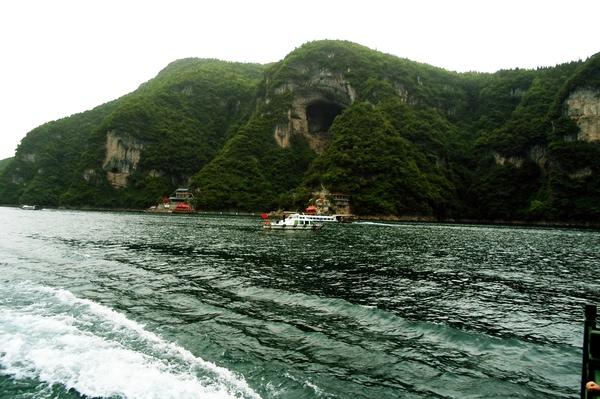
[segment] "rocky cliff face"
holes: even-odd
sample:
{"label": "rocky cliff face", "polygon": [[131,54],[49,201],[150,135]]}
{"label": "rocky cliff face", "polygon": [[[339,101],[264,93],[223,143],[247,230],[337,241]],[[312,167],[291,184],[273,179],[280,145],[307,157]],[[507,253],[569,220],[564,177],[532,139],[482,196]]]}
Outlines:
{"label": "rocky cliff face", "polygon": [[567,99],[565,103],[567,115],[575,120],[580,129],[577,140],[589,142],[593,142],[600,141],[600,91],[585,89],[580,89],[573,92]]}
{"label": "rocky cliff face", "polygon": [[520,157],[505,157],[500,154],[496,152],[493,152],[494,159],[496,164],[500,166],[512,166],[516,168],[521,168],[523,164],[524,160],[524,158]]}
{"label": "rocky cliff face", "polygon": [[144,149],[144,144],[140,141],[126,134],[119,134],[114,131],[108,131],[106,138],[106,155],[102,167],[106,172],[108,181],[114,188],[123,188],[127,186],[127,180],[130,174],[136,169],[141,157],[142,150]]}
{"label": "rocky cliff face", "polygon": [[546,147],[539,145],[532,146],[525,157],[521,156],[511,156],[507,157],[497,152],[492,152],[496,165],[503,166],[511,166],[518,169],[522,167],[526,161],[531,161],[535,163],[540,169],[545,170],[547,165],[548,159],[547,151]]}
{"label": "rocky cliff face", "polygon": [[302,82],[285,82],[273,90],[276,96],[290,91],[293,96],[292,105],[287,114],[287,122],[276,126],[274,130],[274,137],[278,145],[285,148],[289,145],[292,134],[299,134],[305,137],[313,150],[318,153],[322,153],[328,141],[328,130],[336,116],[341,113],[343,109],[354,102],[356,98],[356,91],[342,74],[335,74],[325,69],[311,72],[310,68],[306,67],[301,70],[305,78]]}

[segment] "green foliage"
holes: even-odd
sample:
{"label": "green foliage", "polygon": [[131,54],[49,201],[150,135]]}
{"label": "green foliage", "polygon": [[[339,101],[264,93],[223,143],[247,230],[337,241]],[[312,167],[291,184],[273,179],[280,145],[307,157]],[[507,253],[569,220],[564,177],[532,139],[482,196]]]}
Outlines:
{"label": "green foliage", "polygon": [[260,143],[249,134],[249,130],[258,131],[266,126],[261,126],[261,121],[255,118],[248,126],[228,142],[221,154],[214,159],[192,179],[192,186],[199,194],[197,198],[197,206],[204,209],[218,209],[237,210],[258,209],[264,205],[263,200],[274,195],[270,182],[266,179],[260,167],[260,162],[256,155],[260,150]]}
{"label": "green foliage", "polygon": [[388,97],[392,94],[401,97],[410,104],[418,104],[437,108],[450,115],[465,115],[470,111],[465,91],[458,88],[463,80],[460,75],[443,69],[378,52],[357,44],[345,41],[323,40],[307,43],[296,49],[283,60],[266,69],[266,94],[271,94],[288,83],[293,82],[297,93],[312,92],[319,89],[310,78],[316,76],[323,80],[334,79],[341,76],[349,82],[362,100],[378,101],[380,97]]}
{"label": "green foliage", "polygon": [[[145,207],[155,202],[157,198],[172,191],[176,186],[187,183],[189,178],[216,155],[235,126],[245,121],[253,110],[255,91],[263,69],[261,65],[230,63],[213,60],[186,59],[172,63],[154,79],[144,84],[135,92],[92,110],[40,126],[28,134],[19,147],[15,159],[0,175],[0,187],[1,201],[7,203],[31,202],[49,206],[81,206],[135,208]],[[108,185],[103,167],[106,154],[106,136],[109,131],[120,137],[132,137],[144,146],[143,155],[130,176],[127,189],[116,190]]]}
{"label": "green foliage", "polygon": [[143,174],[153,170],[171,178],[175,184],[187,184],[188,179],[216,155],[217,151],[221,149],[232,127],[247,119],[254,103],[256,86],[262,71],[261,65],[228,63],[222,61],[186,59],[173,63],[159,74],[154,80],[147,83],[136,92],[125,98],[117,109],[104,120],[101,131],[114,131],[132,136],[143,141],[146,147],[139,166],[139,173]]}
{"label": "green foliage", "polygon": [[97,151],[103,145],[92,139],[99,124],[115,107],[115,101],[97,107],[92,110],[88,111],[42,125],[31,131],[22,141],[18,147],[16,155],[12,162],[0,173],[0,202],[10,204],[31,203],[49,206],[56,206],[60,205],[59,199],[61,194],[66,191],[73,180],[82,174],[81,154]]}
{"label": "green foliage", "polygon": [[440,208],[440,203],[452,193],[447,191],[450,185],[430,167],[423,153],[406,139],[395,129],[388,116],[377,108],[364,103],[355,103],[337,118],[331,130],[333,134],[332,141],[324,154],[312,166],[304,183],[308,186],[316,188],[322,185],[336,191],[351,193],[353,206],[357,212],[365,214],[432,214],[434,208]]}
{"label": "green foliage", "polygon": [[558,220],[579,221],[600,220],[600,181],[597,177],[600,173],[600,144],[583,142],[555,142],[549,148],[549,156],[552,162],[549,172],[549,179],[552,189],[552,195],[550,203],[553,213],[553,217]]}
{"label": "green foliage", "polygon": [[288,148],[280,148],[273,139],[273,128],[275,124],[282,121],[289,101],[286,96],[273,99],[268,109],[263,108],[253,118],[228,141],[220,154],[216,157],[192,179],[192,187],[199,193],[197,206],[202,209],[254,210],[276,208],[289,203],[285,193],[297,187],[301,181],[303,174],[315,155],[302,137],[293,137]]}
{"label": "green foliage", "polygon": [[[550,115],[552,114],[556,93],[561,89],[567,74],[571,74],[575,71],[576,63],[559,65],[555,68],[536,71],[536,77],[527,81],[529,82],[527,91],[520,89],[519,101],[505,122],[500,126],[483,132],[476,143],[481,147],[493,150],[505,155],[524,155],[533,145],[546,145],[553,131]],[[532,71],[529,71],[526,76],[530,75]],[[512,88],[513,92],[518,89]]]}
{"label": "green foliage", "polygon": [[469,189],[467,199],[468,209],[467,213],[472,219],[487,220],[523,220],[528,218],[528,209],[534,196],[538,191],[542,183],[540,171],[536,164],[525,161],[520,165],[509,164],[499,165],[490,160],[490,164],[479,168],[477,173],[478,177],[474,184]]}
{"label": "green foliage", "polygon": [[14,157],[10,157],[12,158],[8,158],[0,160],[0,175],[4,170],[14,159]]}
{"label": "green foliage", "polygon": [[588,59],[585,63],[578,65],[574,63],[568,64],[567,65],[577,66],[577,69],[569,75],[564,76],[563,82],[566,81],[557,96],[553,109],[555,117],[559,117],[562,113],[562,108],[565,100],[574,90],[580,88],[596,90],[600,90],[600,53],[597,53]]}

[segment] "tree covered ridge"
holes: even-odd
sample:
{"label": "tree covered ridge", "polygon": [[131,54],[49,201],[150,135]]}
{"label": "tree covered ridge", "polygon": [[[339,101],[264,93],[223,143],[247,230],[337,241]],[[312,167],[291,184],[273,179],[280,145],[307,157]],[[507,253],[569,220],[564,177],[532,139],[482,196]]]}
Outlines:
{"label": "tree covered ridge", "polygon": [[[141,85],[137,90],[110,103],[82,113],[40,126],[28,134],[17,149],[17,156],[0,177],[0,197],[4,203],[37,203],[53,206],[77,206],[135,208],[146,207],[178,185],[183,184],[218,152],[237,126],[245,122],[253,109],[258,81],[262,78],[263,66],[201,59],[184,59],[172,63],[160,72],[157,77]],[[127,189],[116,189],[108,183],[103,165],[106,154],[106,137],[108,132],[133,138],[144,146],[143,154],[135,171],[129,176]],[[63,162],[65,157],[73,158],[72,162]]]}
{"label": "tree covered ridge", "polygon": [[[356,213],[370,215],[427,216],[440,219],[594,221],[600,219],[599,143],[573,140],[579,128],[564,112],[565,99],[578,89],[600,90],[600,57],[535,70],[515,69],[492,73],[457,73],[378,52],[351,42],[326,40],[306,43],[275,64],[265,65],[232,63],[215,60],[186,59],[173,62],[135,92],[89,111],[35,128],[20,144],[15,159],[0,172],[0,201],[7,203],[39,203],[48,205],[144,208],[180,185],[192,185],[201,209],[250,210],[303,207],[314,189],[322,186],[349,194]],[[327,131],[328,144],[322,153],[315,153],[303,135],[292,135],[288,146],[282,149],[274,138],[275,127],[290,123],[290,112],[298,98],[318,94],[343,108]],[[138,166],[129,176],[127,188],[116,189],[108,184],[104,167],[106,133],[110,131],[138,140],[144,147]],[[330,84],[351,87],[352,101],[342,99]]]}

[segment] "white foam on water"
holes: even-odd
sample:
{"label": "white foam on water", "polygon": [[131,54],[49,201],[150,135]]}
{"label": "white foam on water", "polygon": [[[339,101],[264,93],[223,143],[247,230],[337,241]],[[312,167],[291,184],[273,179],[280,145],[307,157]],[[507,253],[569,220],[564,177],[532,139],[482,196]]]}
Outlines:
{"label": "white foam on water", "polygon": [[309,380],[305,380],[307,381],[304,381],[304,386],[305,386],[313,390],[317,396],[319,396],[323,395],[323,391],[316,385],[310,381]]}
{"label": "white foam on water", "polygon": [[[187,350],[145,329],[142,325],[107,307],[89,300],[79,298],[65,290],[21,284],[18,288],[20,294],[29,295],[42,294],[38,301],[16,308],[0,306],[0,373],[17,378],[36,378],[49,384],[61,384],[68,389],[72,388],[85,395],[95,397],[118,397],[135,399],[170,398],[260,398],[241,377],[237,376],[229,370],[197,357]],[[84,328],[91,318],[109,326],[122,334],[102,336]],[[125,340],[114,339],[123,336],[123,332],[135,336],[137,342],[152,350],[138,350]],[[66,312],[57,309],[58,305],[70,310]]]}
{"label": "white foam on water", "polygon": [[363,221],[361,222],[354,222],[354,224],[361,225],[379,226],[394,227],[404,227],[406,226],[399,223],[395,223],[375,222],[371,222]]}
{"label": "white foam on water", "polygon": [[288,378],[299,383],[303,386],[312,390],[316,396],[316,397],[320,397],[325,393],[320,388],[309,380],[305,380],[303,381],[300,379],[296,378],[292,375],[286,371],[285,376]]}

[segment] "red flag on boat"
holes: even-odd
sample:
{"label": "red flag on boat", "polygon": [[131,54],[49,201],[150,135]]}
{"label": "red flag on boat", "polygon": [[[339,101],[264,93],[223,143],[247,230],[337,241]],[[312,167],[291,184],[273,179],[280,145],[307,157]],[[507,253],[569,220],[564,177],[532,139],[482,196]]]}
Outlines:
{"label": "red flag on boat", "polygon": [[261,216],[262,219],[267,219],[268,217],[269,216],[265,213],[262,213]]}

